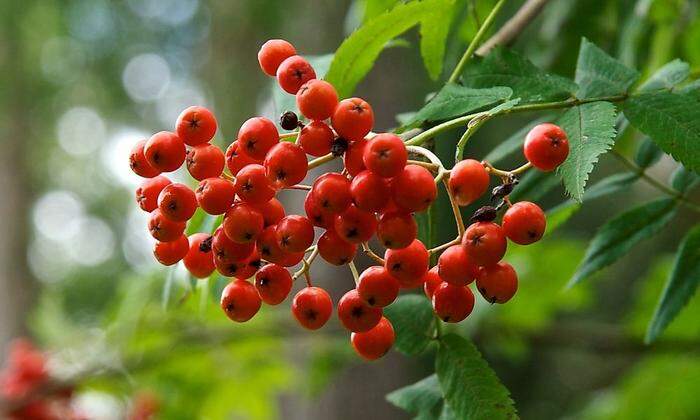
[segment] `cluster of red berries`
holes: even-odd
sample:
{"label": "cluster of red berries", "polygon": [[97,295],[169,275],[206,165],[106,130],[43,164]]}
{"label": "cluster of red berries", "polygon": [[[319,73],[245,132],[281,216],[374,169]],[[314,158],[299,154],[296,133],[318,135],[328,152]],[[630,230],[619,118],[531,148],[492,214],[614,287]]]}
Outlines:
{"label": "cluster of red berries", "polygon": [[[440,319],[458,323],[472,311],[474,299],[467,285],[476,278],[479,289],[489,302],[505,302],[514,294],[518,282],[512,266],[499,262],[506,249],[506,237],[517,243],[532,243],[544,234],[544,213],[533,203],[516,203],[504,216],[503,227],[483,220],[469,226],[462,243],[446,248],[435,268],[429,269],[430,252],[418,238],[414,213],[426,210],[437,197],[436,182],[429,165],[409,160],[409,151],[400,137],[390,133],[373,134],[374,115],[371,106],[361,98],[339,99],[333,85],[317,78],[313,68],[286,40],[268,40],[257,54],[262,71],[276,78],[282,89],[295,96],[298,108],[307,121],[302,122],[294,112],[285,112],[279,126],[295,132],[281,135],[272,120],[257,116],[246,121],[225,153],[210,143],[218,126],[212,112],[202,107],[189,107],[178,118],[175,132],[161,132],[136,145],[129,160],[135,173],[147,178],[135,194],[142,209],[151,213],[148,229],[157,241],[153,252],[160,263],[171,266],[182,259],[186,268],[197,278],[206,278],[214,271],[235,279],[222,290],[221,305],[228,317],[240,323],[253,318],[263,302],[275,306],[286,299],[297,276],[304,275],[308,284],[293,297],[292,313],[301,325],[315,331],[329,320],[333,305],[328,292],[311,284],[307,266],[317,254],[332,265],[351,264],[359,246],[365,247],[375,235],[386,249],[382,265],[370,267],[359,276],[357,287],[344,295],[337,304],[339,320],[351,333],[351,342],[358,355],[371,360],[383,356],[394,343],[394,329],[381,310],[395,300],[401,288],[424,286]],[[534,166],[550,171],[565,159],[568,149],[565,133],[544,125],[533,130],[525,145],[526,156]],[[474,160],[464,160],[451,171],[448,189],[460,205],[467,205],[482,195],[489,186],[489,168]],[[198,207],[212,215],[224,215],[222,223],[214,232],[184,236],[185,224]],[[282,189],[309,190],[304,203],[306,215],[288,215],[275,196]],[[344,171],[322,174],[310,186],[300,185],[315,163],[343,155]],[[192,177],[201,182],[194,192],[187,185],[172,183],[159,173],[176,170],[184,162]],[[302,262],[303,268],[293,277],[287,269]],[[315,227],[324,231],[315,244]],[[320,159],[309,163],[307,154]]]}

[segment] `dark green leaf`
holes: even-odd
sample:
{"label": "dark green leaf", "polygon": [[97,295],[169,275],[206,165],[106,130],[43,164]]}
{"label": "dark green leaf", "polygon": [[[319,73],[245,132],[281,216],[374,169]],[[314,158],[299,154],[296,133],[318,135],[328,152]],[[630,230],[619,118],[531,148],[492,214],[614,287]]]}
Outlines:
{"label": "dark green leaf", "polygon": [[639,87],[639,92],[645,92],[663,89],[670,90],[687,78],[690,72],[690,68],[689,64],[678,59],[675,59],[660,68],[647,80]]}
{"label": "dark green leaf", "polygon": [[646,168],[651,166],[659,160],[663,154],[663,151],[648,137],[644,137],[639,146],[634,157],[636,164],[642,168]]}
{"label": "dark green leaf", "polygon": [[552,190],[561,184],[560,179],[553,172],[530,171],[521,178],[519,183],[510,195],[511,201],[519,201],[524,200],[535,201],[539,200]]}
{"label": "dark green leaf", "polygon": [[522,149],[525,137],[532,128],[538,124],[552,120],[551,116],[544,116],[546,117],[539,118],[529,123],[500,143],[487,154],[483,159],[491,163],[495,164],[515,152]]}
{"label": "dark green leaf", "polygon": [[700,176],[696,173],[687,170],[684,166],[680,165],[673,173],[671,177],[671,181],[672,187],[681,193],[688,191],[695,187],[700,181]]}
{"label": "dark green leaf", "polygon": [[434,319],[431,304],[423,295],[412,294],[401,296],[393,303],[384,310],[384,314],[391,322],[395,330],[396,334],[395,348],[401,352],[410,355],[415,355],[421,353],[431,341],[431,331]]}
{"label": "dark green leaf", "polygon": [[422,413],[430,414],[442,400],[442,392],[436,374],[433,374],[420,381],[411,385],[401,388],[390,393],[385,398],[394,405],[412,414],[418,415]]}
{"label": "dark green leaf", "polygon": [[583,38],[581,42],[576,71],[576,75],[575,79],[580,88],[577,93],[577,97],[582,98],[586,98],[616,95],[626,93],[630,86],[638,79],[639,75],[637,71],[629,68],[606,53],[585,38]]}
{"label": "dark green leaf", "polygon": [[447,84],[436,94],[434,98],[423,107],[416,115],[414,119],[417,122],[442,120],[476,111],[497,104],[506,100],[512,95],[512,89],[505,87],[498,87],[479,89],[468,88],[455,84]]}

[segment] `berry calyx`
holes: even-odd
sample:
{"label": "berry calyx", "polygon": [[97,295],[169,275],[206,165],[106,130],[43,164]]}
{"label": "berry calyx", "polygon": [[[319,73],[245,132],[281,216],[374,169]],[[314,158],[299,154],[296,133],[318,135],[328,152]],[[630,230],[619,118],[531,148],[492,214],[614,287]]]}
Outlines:
{"label": "berry calyx", "polygon": [[357,292],[360,298],[370,307],[385,307],[394,302],[398,295],[400,288],[399,281],[389,274],[385,267],[379,266],[371,266],[360,275],[357,287]]}
{"label": "berry calyx", "polygon": [[321,211],[333,214],[340,213],[349,207],[352,201],[352,196],[350,190],[350,186],[351,182],[344,176],[338,173],[328,173],[319,177],[312,186],[311,194],[318,204]]}
{"label": "berry calyx", "polygon": [[356,289],[352,289],[345,294],[339,301],[337,310],[339,319],[345,328],[353,332],[364,332],[368,331],[378,324],[382,317],[383,310],[379,307],[371,307],[360,297]]}
{"label": "berry calyx", "polygon": [[189,249],[183,260],[186,269],[196,278],[207,278],[215,269],[214,261],[212,251],[212,236],[205,233],[197,233],[189,236]]}
{"label": "berry calyx", "polygon": [[309,220],[316,226],[328,229],[333,227],[334,219],[333,214],[326,212],[322,211],[317,201],[310,192],[305,196],[304,205],[305,212]]}
{"label": "berry calyx", "polygon": [[390,133],[383,133],[377,135],[370,140],[364,151],[363,158],[364,164],[369,170],[378,175],[385,178],[391,178],[400,174],[406,165],[408,157],[408,153],[404,144],[400,137]]}
{"label": "berry calyx", "polygon": [[358,141],[364,138],[371,130],[374,124],[374,115],[371,106],[365,101],[359,98],[351,98],[340,101],[333,114],[331,120],[332,125],[338,135],[350,141]]}
{"label": "berry calyx", "polygon": [[325,123],[321,121],[312,121],[301,129],[298,140],[300,145],[307,154],[318,157],[330,153],[332,144],[334,139],[334,135],[330,127]]}
{"label": "berry calyx", "polygon": [[482,163],[472,159],[465,159],[456,164],[451,171],[449,179],[449,187],[456,201],[459,206],[466,206],[475,201],[485,193],[489,185],[489,175]]}
{"label": "berry calyx", "polygon": [[378,324],[373,328],[367,332],[351,333],[351,344],[358,355],[367,360],[375,360],[380,358],[388,352],[394,344],[395,338],[395,333],[392,325],[387,318],[382,317]]}
{"label": "berry calyx", "polygon": [[176,240],[181,236],[185,229],[187,223],[180,221],[174,221],[163,215],[160,209],[156,209],[150,213],[148,225],[148,229],[152,237],[161,242],[168,242]]}
{"label": "berry calyx", "polygon": [[443,281],[435,290],[433,294],[432,301],[433,308],[435,313],[442,321],[450,323],[457,323],[462,321],[472,312],[475,301],[473,294],[469,288],[465,286],[457,286]]}
{"label": "berry calyx", "polygon": [[513,297],[517,290],[518,283],[516,270],[510,264],[503,262],[487,267],[481,268],[479,276],[476,282],[477,287],[484,299],[491,303],[504,303],[508,301]]}
{"label": "berry calyx", "polygon": [[261,265],[260,255],[254,250],[252,254],[245,259],[238,261],[226,261],[216,257],[214,257],[214,261],[216,269],[222,276],[229,277],[234,277],[242,280],[246,280],[253,276],[260,267]]}
{"label": "berry calyx", "polygon": [[222,262],[231,262],[242,261],[248,258],[254,252],[255,248],[254,244],[250,243],[244,243],[244,244],[233,242],[225,233],[221,227],[214,232],[211,245],[214,258]]}
{"label": "berry calyx", "polygon": [[251,319],[259,310],[261,306],[261,299],[255,287],[247,281],[243,280],[235,280],[227,285],[222,291],[221,300],[221,307],[229,318],[236,322],[245,322]]}
{"label": "berry calyx", "polygon": [[396,211],[385,213],[381,216],[377,228],[377,234],[378,238],[384,247],[390,249],[401,249],[410,245],[417,238],[417,223],[411,214]]}
{"label": "berry calyx", "polygon": [[144,180],[140,186],[137,189],[135,193],[137,202],[142,210],[149,212],[155,210],[158,206],[158,197],[161,191],[167,186],[171,184],[171,181],[165,176],[160,175],[153,178]]}
{"label": "berry calyx", "polygon": [[332,302],[330,297],[326,291],[318,287],[311,286],[302,289],[294,296],[291,309],[294,316],[301,326],[310,330],[316,330],[322,327],[327,322],[331,315],[332,309]]}
{"label": "berry calyx", "polygon": [[170,184],[163,188],[158,197],[158,207],[163,215],[174,221],[187,221],[193,216],[197,208],[197,199],[195,193],[186,185],[179,183]]}
{"label": "berry calyx", "polygon": [[284,251],[290,253],[302,252],[312,245],[314,237],[314,232],[313,225],[310,220],[305,217],[297,215],[289,215],[280,220],[276,226],[275,232],[278,245]]}
{"label": "berry calyx", "polygon": [[211,111],[206,108],[199,106],[192,106],[185,109],[179,116],[176,122],[176,133],[188,146],[195,146],[209,142],[215,135],[217,128],[217,122],[215,117]]}
{"label": "berry calyx", "polygon": [[546,216],[539,206],[531,202],[523,201],[516,203],[507,210],[503,217],[502,226],[504,234],[513,242],[522,245],[527,245],[536,242],[543,237],[546,227]]}
{"label": "berry calyx", "polygon": [[296,94],[296,100],[297,106],[303,115],[309,119],[314,120],[324,120],[331,117],[338,103],[338,96],[334,87],[329,83],[323,80],[315,79],[311,79],[301,86]]}
{"label": "berry calyx", "polygon": [[272,147],[265,157],[264,164],[267,176],[273,186],[277,188],[283,188],[292,186],[301,182],[306,176],[308,168],[308,164],[305,152],[301,147],[293,143],[287,142],[281,142]]}
{"label": "berry calyx", "polygon": [[271,148],[279,142],[279,133],[273,122],[266,118],[262,117],[253,117],[244,122],[239,130],[237,141],[239,146],[238,152],[243,154],[254,160],[262,161]]}
{"label": "berry calyx", "polygon": [[500,225],[490,222],[478,222],[469,226],[466,231],[462,243],[470,259],[478,266],[489,266],[497,263],[504,256],[507,246],[506,238]]}
{"label": "berry calyx", "polygon": [[553,170],[564,162],[568,156],[569,152],[569,144],[567,135],[559,126],[548,123],[544,123],[536,126],[529,131],[524,142],[523,150],[526,158],[533,166],[542,171],[548,172]]}
{"label": "berry calyx", "polygon": [[279,39],[273,39],[265,42],[261,47],[257,55],[260,66],[264,73],[270,76],[275,76],[280,65],[284,60],[296,54],[296,50],[292,44],[285,40]]}
{"label": "berry calyx", "polygon": [[185,257],[189,250],[189,243],[186,235],[182,235],[174,241],[168,242],[156,242],[153,249],[154,255],[158,262],[166,266],[174,265]]}
{"label": "berry calyx", "polygon": [[293,282],[292,278],[288,270],[276,264],[267,264],[258,271],[255,277],[255,286],[263,302],[270,305],[276,305],[282,302],[289,294],[291,290]]}
{"label": "berry calyx", "polygon": [[194,147],[187,151],[185,163],[189,173],[195,179],[199,181],[208,178],[219,177],[223,171],[225,164],[225,158],[224,154],[217,146],[206,143]]}
{"label": "berry calyx", "polygon": [[362,210],[351,204],[346,210],[336,216],[334,222],[334,229],[338,236],[344,240],[351,243],[359,243],[369,241],[375,233],[377,225],[377,221],[374,214]]}
{"label": "berry calyx", "polygon": [[153,135],[146,143],[144,147],[144,155],[150,166],[160,172],[172,172],[179,168],[185,160],[186,150],[184,142],[175,134],[170,132],[162,131]]}
{"label": "berry calyx", "polygon": [[264,228],[264,218],[261,212],[250,204],[243,202],[237,202],[227,210],[222,223],[222,227],[226,236],[234,242],[239,243],[253,243]]}
{"label": "berry calyx", "polygon": [[457,286],[465,286],[474,281],[479,274],[479,269],[470,259],[465,248],[461,245],[454,245],[446,249],[440,256],[438,260],[438,271],[440,278],[444,281]]}
{"label": "berry calyx", "polygon": [[226,151],[225,156],[226,165],[229,170],[233,176],[236,176],[241,169],[249,164],[260,163],[260,161],[251,158],[246,155],[239,152],[239,146],[238,141],[234,141],[234,142],[230,144]]}
{"label": "berry calyx", "polygon": [[428,208],[437,197],[437,188],[430,172],[426,169],[420,166],[419,165],[406,165],[399,175],[392,179],[392,197],[395,204],[400,208],[409,213],[422,211]]}
{"label": "berry calyx", "polygon": [[246,166],[239,171],[234,184],[236,193],[243,201],[253,204],[262,204],[270,201],[275,196],[275,190],[267,177],[265,167],[258,164],[251,164]]}
{"label": "berry calyx", "polygon": [[152,178],[160,174],[160,170],[152,166],[147,159],[144,153],[144,148],[147,141],[145,140],[141,140],[135,144],[130,153],[129,160],[129,165],[133,172],[139,176],[146,178]]}
{"label": "berry calyx", "polygon": [[421,241],[416,238],[408,247],[401,249],[388,249],[385,253],[385,266],[389,273],[398,280],[402,288],[411,288],[421,285],[425,274],[428,270],[429,260],[429,255],[427,249]]}
{"label": "berry calyx", "polygon": [[288,93],[295,95],[306,82],[312,79],[316,79],[316,75],[312,66],[302,57],[298,55],[292,55],[281,62],[277,70],[276,75],[279,84],[282,89]]}
{"label": "berry calyx", "polygon": [[333,265],[339,266],[344,265],[353,260],[357,250],[357,246],[342,239],[332,230],[327,230],[319,239],[317,243],[319,254],[324,260]]}

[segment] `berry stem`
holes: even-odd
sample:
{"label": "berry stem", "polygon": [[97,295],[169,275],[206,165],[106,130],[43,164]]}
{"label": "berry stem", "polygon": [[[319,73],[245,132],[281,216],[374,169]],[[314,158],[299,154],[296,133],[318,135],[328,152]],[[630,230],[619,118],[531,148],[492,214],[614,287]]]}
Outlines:
{"label": "berry stem", "polygon": [[352,273],[353,277],[356,287],[359,285],[359,273],[356,266],[354,262],[354,260],[353,260],[349,262],[348,265]]}
{"label": "berry stem", "polygon": [[503,179],[508,179],[513,176],[518,175],[523,173],[532,167],[532,163],[528,162],[515,169],[508,171],[498,169],[493,166],[488,162],[484,161],[483,164],[488,172],[497,176]]}
{"label": "berry stem", "polygon": [[309,191],[313,188],[309,185],[301,184],[297,184],[289,187],[286,187],[286,189],[301,190]]}
{"label": "berry stem", "polygon": [[462,239],[461,237],[457,237],[451,241],[443,244],[436,247],[432,248],[428,251],[430,255],[433,255],[450,247],[454,245],[457,245],[461,243]]}
{"label": "berry stem", "polygon": [[220,176],[222,178],[233,182],[234,180],[235,182],[235,177],[232,176],[225,172],[222,172]]}
{"label": "berry stem", "polygon": [[406,146],[407,152],[417,154],[427,158],[432,166],[432,170],[437,172],[435,179],[436,184],[439,183],[448,172],[444,167],[441,161],[434,153],[427,149],[419,146]]}
{"label": "berry stem", "polygon": [[279,134],[279,139],[282,140],[298,136],[299,133],[297,131],[293,131],[293,132]]}
{"label": "berry stem", "polygon": [[308,165],[308,169],[311,169],[333,160],[337,157],[330,153],[329,154],[319,157],[310,161]]}
{"label": "berry stem", "polygon": [[447,177],[442,179],[444,186],[448,196],[455,219],[457,227],[458,233],[458,239],[462,240],[461,239],[465,231],[465,227],[460,209],[449,187],[449,177]]}
{"label": "berry stem", "polygon": [[308,258],[302,260],[302,266],[299,270],[294,273],[292,277],[293,281],[296,281],[302,274],[306,277],[308,286],[311,285],[310,280],[308,273],[312,263],[319,253],[317,245],[313,245],[315,246],[310,247],[311,253]]}
{"label": "berry stem", "polygon": [[369,246],[367,242],[363,242],[362,245],[363,252],[372,259],[376,262],[381,265],[385,265],[385,260],[374,252]]}

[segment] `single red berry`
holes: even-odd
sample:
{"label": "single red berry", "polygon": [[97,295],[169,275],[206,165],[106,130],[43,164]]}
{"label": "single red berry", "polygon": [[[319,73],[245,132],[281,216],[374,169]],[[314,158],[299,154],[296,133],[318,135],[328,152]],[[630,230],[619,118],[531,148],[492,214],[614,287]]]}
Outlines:
{"label": "single red berry", "polygon": [[543,237],[546,227],[546,218],[544,213],[540,207],[534,203],[525,201],[521,201],[516,203],[507,210],[503,217],[502,226],[504,234],[512,241],[521,245],[527,245],[536,242]]}
{"label": "single red berry", "polygon": [[440,277],[438,273],[438,267],[436,266],[426,272],[424,283],[424,292],[428,299],[432,300],[434,293],[438,286],[444,282]]}
{"label": "single red berry", "polygon": [[407,212],[419,212],[428,208],[437,197],[437,189],[432,174],[426,169],[417,165],[407,165],[399,175],[392,179],[392,197],[395,204],[401,209]]}
{"label": "single red berry", "polygon": [[147,141],[145,140],[141,140],[135,144],[131,151],[129,158],[129,165],[133,172],[138,175],[145,178],[152,178],[160,174],[160,170],[152,166],[148,161],[144,153],[144,148]]}
{"label": "single red berry", "polygon": [[353,260],[357,249],[356,245],[345,241],[338,236],[334,231],[328,229],[319,239],[317,245],[320,256],[326,261],[331,264],[339,266],[344,265]]}
{"label": "single red berry", "polygon": [[277,243],[283,251],[290,253],[302,252],[312,245],[314,237],[314,230],[313,225],[310,220],[305,217],[297,215],[289,215],[280,220],[276,227],[276,235]]}
{"label": "single red berry", "polygon": [[395,335],[393,327],[389,320],[384,317],[382,317],[378,324],[373,328],[367,332],[355,333],[351,333],[351,344],[358,355],[367,360],[375,360],[381,358],[390,350],[394,343],[395,339]]}
{"label": "single red berry", "polygon": [[167,186],[171,184],[171,181],[165,176],[160,175],[153,178],[147,179],[143,181],[136,191],[136,200],[142,210],[149,212],[155,210],[158,206],[158,197],[161,191]]}
{"label": "single red berry", "polygon": [[253,117],[244,122],[238,133],[238,152],[258,161],[262,161],[270,149],[279,142],[279,133],[274,123],[268,119],[263,117]]}
{"label": "single red berry", "polygon": [[360,243],[369,241],[376,231],[377,225],[377,221],[374,214],[361,210],[354,205],[350,205],[346,210],[336,216],[334,222],[334,231],[344,240],[353,243]]}
{"label": "single red berry", "polygon": [[564,162],[568,156],[569,152],[569,144],[567,135],[559,126],[552,124],[546,123],[535,126],[527,135],[524,144],[524,153],[529,162],[535,167],[546,172],[553,170]]}
{"label": "single red berry", "polygon": [[295,265],[289,263],[298,263],[300,260],[299,255],[303,254],[303,250],[299,253],[286,253],[278,244],[276,232],[276,224],[265,228],[258,237],[256,241],[256,246],[261,256],[261,258],[267,261],[286,266]]}
{"label": "single red berry", "polygon": [[220,178],[208,178],[200,182],[196,191],[197,204],[207,213],[213,215],[217,215],[224,214],[230,208],[234,201],[236,190],[234,184],[230,181]]}
{"label": "single red berry", "polygon": [[313,196],[313,195],[310,191],[306,196],[304,203],[305,211],[308,218],[312,222],[314,226],[325,228],[333,227],[334,219],[333,214],[326,212],[322,211],[317,201]]}
{"label": "single red berry", "polygon": [[334,214],[340,213],[349,207],[352,201],[350,186],[351,182],[344,176],[338,173],[327,173],[317,178],[312,187],[311,193],[318,204],[322,211]]}
{"label": "single red berry", "polygon": [[338,103],[338,96],[334,87],[329,83],[323,80],[313,79],[302,85],[296,94],[296,100],[297,106],[303,115],[309,119],[314,120],[324,120],[331,117]]}
{"label": "single red berry", "polygon": [[364,151],[369,141],[365,139],[360,139],[350,143],[344,155],[344,164],[345,168],[351,176],[357,176],[358,174],[366,169],[363,158]]}
{"label": "single red berry", "polygon": [[363,139],[372,129],[374,122],[374,115],[371,106],[365,101],[359,98],[351,98],[340,101],[333,114],[331,122],[333,127],[338,135],[350,141],[358,141]]}
{"label": "single red berry", "polygon": [[488,267],[482,267],[479,276],[476,281],[477,287],[484,299],[491,303],[504,303],[508,301],[513,297],[517,290],[518,283],[517,274],[513,267],[509,264],[504,262],[500,262],[496,264]]}
{"label": "single red berry", "polygon": [[259,310],[261,306],[261,299],[255,287],[250,283],[244,280],[235,280],[227,285],[222,291],[221,300],[221,307],[229,318],[236,322],[245,322],[251,319]]}
{"label": "single red berry", "polygon": [[391,194],[391,190],[388,181],[371,171],[366,170],[359,173],[352,181],[350,186],[350,190],[354,204],[362,210],[370,212],[380,212],[387,204]]}
{"label": "single red berry", "polygon": [[148,224],[149,233],[157,240],[163,242],[169,242],[178,239],[182,234],[186,226],[186,223],[182,221],[174,221],[164,216],[159,208],[151,212]]}
{"label": "single red berry", "polygon": [[176,170],[183,164],[186,154],[186,149],[183,141],[175,134],[170,132],[162,131],[153,135],[146,143],[144,147],[144,155],[151,166],[161,172],[171,172]]}
{"label": "single red berry", "polygon": [[193,216],[197,208],[197,199],[195,193],[186,185],[179,183],[172,183],[163,188],[158,197],[158,207],[164,216],[174,221],[187,221]]}
{"label": "single red berry", "polygon": [[466,286],[457,286],[443,281],[435,290],[432,299],[433,310],[439,318],[445,322],[453,323],[457,323],[465,319],[473,310],[475,300],[472,291]]}
{"label": "single red berry", "polygon": [[214,260],[212,252],[212,236],[205,233],[197,233],[189,236],[189,249],[183,261],[186,268],[195,278],[207,278],[215,269]]}
{"label": "single red berry", "polygon": [[397,212],[388,212],[381,215],[377,228],[377,234],[378,238],[384,247],[391,249],[401,249],[410,245],[417,238],[417,224],[413,216],[409,213]]}
{"label": "single red berry", "polygon": [[385,253],[385,266],[391,275],[399,280],[401,287],[408,288],[416,287],[422,284],[424,276],[428,269],[429,261],[429,254],[425,246],[420,240],[416,239],[408,247],[401,249],[388,249]]}
{"label": "single red berry", "polygon": [[476,200],[485,193],[489,185],[489,174],[481,163],[472,159],[467,159],[461,161],[454,166],[450,173],[449,182],[449,187],[456,201],[459,206],[467,206]]}
{"label": "single red berry", "polygon": [[302,57],[298,55],[294,55],[285,59],[279,66],[276,73],[277,80],[281,88],[288,93],[295,95],[299,90],[303,84],[312,79],[316,78],[315,72],[312,66]]}
{"label": "single red berry", "polygon": [[239,145],[238,141],[235,141],[228,146],[225,156],[226,165],[233,176],[236,176],[241,169],[246,166],[250,164],[256,163],[260,163],[260,160],[256,160],[251,158],[246,155],[239,152]]}
{"label": "single red berry", "polygon": [[258,271],[255,278],[255,286],[264,303],[271,305],[276,305],[284,301],[291,291],[293,281],[291,276],[287,269],[275,264],[267,264]]}
{"label": "single red berry", "polygon": [[234,277],[242,280],[246,280],[255,275],[262,263],[259,254],[254,250],[249,257],[239,261],[225,261],[216,257],[215,255],[214,259],[215,267],[220,274],[226,277]]}
{"label": "single red berry", "polygon": [[250,243],[242,244],[234,242],[226,235],[222,227],[218,227],[214,233],[211,245],[213,252],[215,258],[224,262],[238,261],[242,261],[246,259],[254,252],[255,248],[254,244]]}
{"label": "single red berry", "polygon": [[479,266],[489,266],[497,263],[504,256],[507,246],[507,241],[501,226],[491,222],[478,222],[469,226],[466,231],[462,243],[465,248],[470,259],[475,264]]}
{"label": "single red berry", "polygon": [[394,302],[398,295],[400,287],[399,281],[389,274],[385,267],[381,266],[371,266],[360,275],[357,287],[357,292],[362,300],[367,303],[370,307],[385,307]]}
{"label": "single red berry", "polygon": [[322,327],[327,322],[331,315],[332,309],[332,302],[330,297],[326,291],[318,287],[307,287],[302,289],[294,296],[291,309],[294,316],[302,327],[312,330],[316,330]]}
{"label": "single red berry", "polygon": [[222,223],[222,227],[225,233],[233,242],[240,243],[253,243],[264,228],[264,218],[261,212],[250,204],[243,202],[236,202],[226,213]]}
{"label": "single red berry", "polygon": [[217,128],[217,122],[215,117],[211,111],[206,108],[199,106],[191,106],[184,110],[179,116],[176,123],[176,133],[188,146],[195,146],[209,142],[215,135]]}
{"label": "single red berry", "polygon": [[382,317],[382,308],[369,306],[366,302],[362,300],[356,289],[352,289],[345,294],[339,301],[337,309],[339,319],[345,328],[353,332],[364,332],[368,331],[378,324]]}
{"label": "single red berry", "polygon": [[187,151],[186,160],[186,166],[191,176],[199,181],[208,178],[219,177],[223,171],[225,164],[225,158],[223,152],[217,146],[206,143],[194,147]]}
{"label": "single red berry", "polygon": [[465,248],[461,245],[454,245],[446,249],[440,256],[438,260],[438,271],[440,278],[444,281],[457,286],[465,286],[475,280],[479,273],[479,267],[474,264],[470,259]]}
{"label": "single red berry", "polygon": [[280,188],[290,187],[299,183],[306,177],[308,166],[307,158],[303,149],[299,146],[290,142],[282,142],[275,145],[267,154],[264,161],[267,176],[273,186]]}
{"label": "single red berry", "polygon": [[182,235],[174,241],[168,242],[156,242],[153,251],[155,258],[163,265],[167,266],[174,265],[185,257],[189,250],[189,243],[186,235]]}
{"label": "single red berry", "polygon": [[265,203],[271,200],[275,196],[275,191],[266,175],[264,166],[257,164],[250,164],[240,170],[235,181],[235,190],[238,196],[244,201],[255,205]]}
{"label": "single red berry", "polygon": [[255,207],[260,211],[263,216],[264,222],[265,227],[276,224],[286,215],[284,207],[278,199],[273,198],[268,201],[261,204],[254,204]]}
{"label": "single red berry", "polygon": [[285,59],[296,54],[296,51],[293,45],[287,41],[280,39],[272,39],[265,42],[261,47],[257,55],[260,66],[264,73],[270,76],[275,76],[280,65]]}
{"label": "single red berry", "polygon": [[322,156],[330,153],[332,143],[334,139],[334,134],[330,127],[325,123],[321,121],[312,121],[312,122],[304,126],[300,132],[298,140],[299,143],[306,153],[313,156]]}
{"label": "single red berry", "polygon": [[363,160],[365,165],[369,170],[378,175],[385,178],[391,178],[400,174],[406,165],[408,157],[408,153],[402,140],[394,134],[388,133],[382,133],[373,137],[365,148],[363,156]]}

